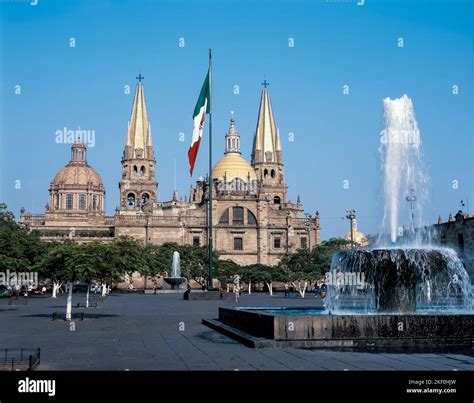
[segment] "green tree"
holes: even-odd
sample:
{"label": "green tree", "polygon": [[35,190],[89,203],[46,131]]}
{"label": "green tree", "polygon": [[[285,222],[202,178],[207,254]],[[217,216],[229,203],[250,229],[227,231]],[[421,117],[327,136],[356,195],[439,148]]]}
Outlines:
{"label": "green tree", "polygon": [[218,260],[218,267],[215,273],[215,278],[217,278],[221,284],[221,286],[227,285],[227,291],[229,291],[229,284],[233,283],[235,275],[239,275],[242,271],[242,267],[233,261],[231,260]]}
{"label": "green tree", "polygon": [[41,241],[37,232],[31,232],[25,227],[15,222],[14,216],[7,208],[6,204],[0,202],[0,271],[4,271],[8,270],[18,272],[33,270],[33,266],[38,262],[46,251],[47,247],[45,243]]}
{"label": "green tree", "polygon": [[66,281],[68,276],[67,272],[66,263],[72,253],[72,249],[75,244],[70,241],[64,242],[66,243],[56,245],[50,248],[35,265],[34,269],[38,271],[39,277],[43,279],[50,279],[53,284],[52,298],[57,298],[57,293],[60,289],[64,281]]}
{"label": "green tree", "polygon": [[93,282],[103,278],[105,272],[107,271],[108,265],[105,259],[105,245],[95,242],[77,245],[73,248],[70,256],[67,261],[68,267],[73,267],[78,279],[87,283],[86,302],[86,309],[89,305],[90,287]]}
{"label": "green tree", "polygon": [[[130,280],[130,286],[133,286],[132,279],[133,272],[145,273],[147,269],[147,261],[142,243],[131,237],[123,236],[113,242],[108,249],[108,255],[110,259],[109,266],[111,273],[114,277],[118,275],[124,276],[128,276]],[[105,295],[104,290],[107,286],[107,282],[103,284],[103,295]]]}
{"label": "green tree", "polygon": [[301,249],[294,253],[283,257],[279,264],[280,268],[286,277],[293,285],[304,299],[306,289],[313,289],[317,281],[324,278],[325,274],[329,271],[333,255],[338,252],[350,248],[350,242],[343,239],[332,238],[321,243],[311,250],[305,249]]}
{"label": "green tree", "polygon": [[[174,250],[180,254],[180,259],[181,275],[189,280],[193,280],[203,285],[207,284],[208,278],[208,252],[207,247],[203,246],[187,245],[180,245],[176,243],[164,243],[157,248],[159,249],[153,252],[153,257],[149,259],[155,266],[155,270],[166,276],[171,274],[172,257]],[[214,274],[217,279],[218,277],[219,263],[217,251],[213,253],[214,266]]]}

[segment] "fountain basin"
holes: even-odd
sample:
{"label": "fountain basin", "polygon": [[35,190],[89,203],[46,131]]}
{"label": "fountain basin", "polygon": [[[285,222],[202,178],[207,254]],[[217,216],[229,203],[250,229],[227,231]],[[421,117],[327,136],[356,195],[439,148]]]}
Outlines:
{"label": "fountain basin", "polygon": [[[447,309],[452,308],[459,308],[468,311],[471,303],[470,279],[460,260],[454,251],[446,248],[380,248],[371,250],[355,249],[338,253],[334,255],[331,267],[334,279],[340,272],[342,282],[333,281],[329,286],[328,308],[333,312],[337,311],[344,298],[350,296],[355,298],[363,295],[372,301],[370,305],[376,312],[397,313],[415,313],[419,304],[429,308]],[[350,284],[351,278],[363,279],[365,284]]]}
{"label": "fountain basin", "polygon": [[356,348],[381,347],[412,347],[425,349],[453,347],[459,349],[474,348],[474,314],[374,314],[354,314],[332,315],[319,308],[272,307],[268,308],[224,308],[220,307],[218,320],[204,320],[203,323],[242,342],[250,347],[320,347],[329,348],[352,347]]}
{"label": "fountain basin", "polygon": [[180,285],[187,279],[180,277],[167,277],[169,278],[164,278],[164,281],[168,284],[170,285],[172,290],[178,290]]}

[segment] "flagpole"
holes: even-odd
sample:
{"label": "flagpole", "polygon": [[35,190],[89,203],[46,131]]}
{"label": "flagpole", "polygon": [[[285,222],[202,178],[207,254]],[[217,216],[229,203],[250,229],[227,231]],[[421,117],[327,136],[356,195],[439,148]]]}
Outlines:
{"label": "flagpole", "polygon": [[212,206],[213,196],[212,198],[213,190],[212,163],[212,95],[212,51],[213,50],[209,49],[209,223],[208,244],[209,252],[208,283],[208,290],[213,290],[213,233]]}

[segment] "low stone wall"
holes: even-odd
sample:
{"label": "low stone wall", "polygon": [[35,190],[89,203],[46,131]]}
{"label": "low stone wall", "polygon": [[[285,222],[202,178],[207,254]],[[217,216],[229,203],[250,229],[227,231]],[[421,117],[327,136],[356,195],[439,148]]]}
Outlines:
{"label": "low stone wall", "polygon": [[225,308],[219,307],[219,320],[224,323],[244,331],[254,336],[275,339],[275,328],[276,316],[255,312],[251,312],[243,310]]}
{"label": "low stone wall", "polygon": [[374,340],[397,339],[437,339],[441,342],[449,340],[458,344],[472,344],[474,339],[474,314],[452,315],[448,314],[430,315],[398,315],[394,314],[386,315],[382,314],[372,315],[298,315],[292,316],[276,315],[260,312],[220,307],[219,312],[219,320],[223,323],[244,331],[253,336],[277,340],[341,340],[370,339]]}

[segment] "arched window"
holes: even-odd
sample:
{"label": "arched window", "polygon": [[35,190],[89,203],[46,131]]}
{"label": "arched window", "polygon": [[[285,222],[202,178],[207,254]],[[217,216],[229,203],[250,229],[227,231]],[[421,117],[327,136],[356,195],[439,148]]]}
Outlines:
{"label": "arched window", "polygon": [[233,218],[232,223],[235,224],[240,225],[244,224],[244,208],[242,207],[233,207]]}
{"label": "arched window", "polygon": [[69,193],[67,194],[66,195],[66,210],[72,210],[73,208],[73,194]]}
{"label": "arched window", "polygon": [[133,193],[129,193],[127,197],[127,207],[130,208],[134,208],[135,206],[135,195]]}
{"label": "arched window", "polygon": [[80,194],[79,197],[79,210],[86,210],[87,199],[87,195],[85,194]]}
{"label": "arched window", "polygon": [[143,176],[144,176],[145,172],[145,167],[143,166],[141,166],[140,171],[140,175]]}
{"label": "arched window", "polygon": [[138,173],[138,169],[136,165],[134,165],[133,168],[133,173],[136,174]]}
{"label": "arched window", "polygon": [[247,210],[247,221],[249,225],[256,225],[257,222],[256,219],[255,215],[249,210]]}
{"label": "arched window", "polygon": [[275,196],[273,199],[274,204],[280,204],[281,202],[281,200],[279,196]]}
{"label": "arched window", "polygon": [[268,174],[268,169],[265,169],[264,172],[264,178],[267,178],[269,173]]}
{"label": "arched window", "polygon": [[271,171],[271,177],[274,178],[275,178],[276,174],[275,170],[273,168]]}
{"label": "arched window", "polygon": [[219,222],[219,224],[229,224],[229,209],[226,209],[222,214],[220,217]]}
{"label": "arched window", "polygon": [[147,202],[148,202],[150,197],[148,193],[143,193],[141,199],[141,203],[143,207]]}
{"label": "arched window", "polygon": [[97,210],[98,209],[97,196],[98,195],[94,195],[93,198],[93,210]]}
{"label": "arched window", "polygon": [[57,209],[59,209],[59,203],[60,205],[59,200],[60,200],[59,195],[57,192],[55,195],[55,204],[54,208]]}

